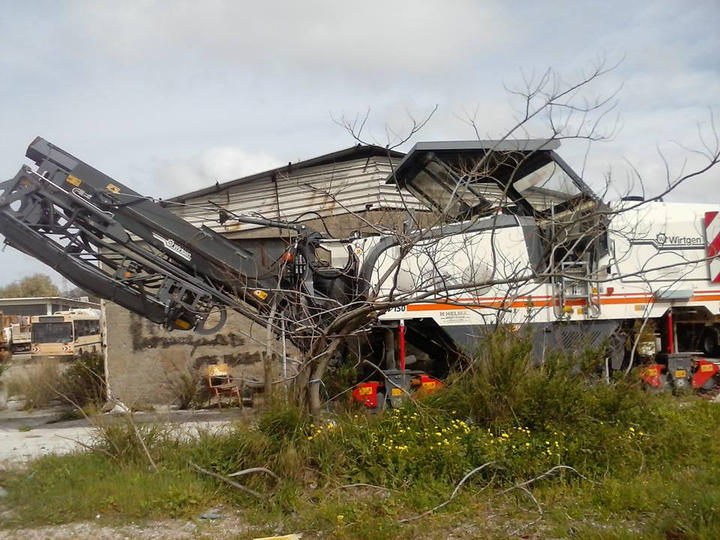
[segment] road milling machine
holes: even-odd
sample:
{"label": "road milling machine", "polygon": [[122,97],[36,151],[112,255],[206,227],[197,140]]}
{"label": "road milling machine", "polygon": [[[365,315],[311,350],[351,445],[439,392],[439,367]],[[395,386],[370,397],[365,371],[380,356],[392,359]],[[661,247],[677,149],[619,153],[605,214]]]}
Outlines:
{"label": "road milling machine", "polygon": [[383,370],[384,380],[359,384],[353,395],[372,409],[416,386],[432,391],[455,360],[477,346],[479,336],[503,323],[524,328],[531,334],[538,363],[551,348],[608,347],[607,370],[626,368],[629,362],[649,364],[643,376],[651,386],[710,388],[717,384],[720,345],[720,203],[692,204],[645,201],[632,197],[611,203],[601,200],[556,152],[559,140],[519,140],[416,143],[388,178],[407,198],[424,204],[426,211],[409,210],[404,228],[335,239],[295,223],[236,215],[218,206],[218,222],[231,220],[287,229],[289,241],[269,240],[262,250],[274,254],[272,265],[262,266],[256,249],[229,240],[207,226],[195,227],[172,212],[166,203],[145,197],[40,137],[35,139],[25,153],[34,166],[24,165],[14,177],[0,185],[0,230],[7,244],[42,261],[75,284],[171,330],[214,333],[223,326],[230,308],[263,325],[282,328],[299,349],[310,352],[322,336],[349,330],[363,355]]}

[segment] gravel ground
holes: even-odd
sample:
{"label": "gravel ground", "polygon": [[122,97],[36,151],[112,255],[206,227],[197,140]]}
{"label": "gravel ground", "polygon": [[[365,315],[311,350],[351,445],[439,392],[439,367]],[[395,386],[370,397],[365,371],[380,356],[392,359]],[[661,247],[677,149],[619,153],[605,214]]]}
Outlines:
{"label": "gravel ground", "polygon": [[170,520],[156,521],[140,524],[133,523],[112,525],[92,522],[80,522],[61,525],[30,528],[20,528],[13,530],[0,530],[0,539],[19,539],[30,540],[53,539],[83,539],[116,540],[141,538],[158,540],[208,538],[218,539],[243,538],[252,538],[263,535],[254,535],[243,522],[239,515],[230,515],[211,521],[198,519],[190,521],[182,520]]}

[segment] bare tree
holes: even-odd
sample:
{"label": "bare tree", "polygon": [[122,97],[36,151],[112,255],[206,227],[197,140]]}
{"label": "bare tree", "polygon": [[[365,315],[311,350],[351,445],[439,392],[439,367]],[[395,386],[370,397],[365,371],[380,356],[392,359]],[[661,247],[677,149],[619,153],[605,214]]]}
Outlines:
{"label": "bare tree", "polygon": [[[287,318],[287,325],[303,343],[304,357],[295,382],[302,395],[306,392],[311,411],[322,408],[321,382],[332,359],[347,349],[362,357],[362,345],[384,324],[395,322],[402,316],[387,319],[388,314],[406,312],[408,306],[438,302],[473,312],[488,328],[504,323],[539,323],[550,309],[556,321],[598,318],[600,307],[598,288],[635,274],[641,282],[654,273],[700,265],[704,260],[685,260],[677,249],[673,260],[650,260],[634,270],[618,270],[630,253],[620,253],[607,245],[608,231],[614,227],[615,238],[638,239],[637,223],[614,218],[633,213],[667,194],[679,185],[713,168],[720,159],[720,143],[711,117],[711,134],[702,138],[699,153],[705,162],[697,169],[672,177],[668,166],[664,189],[641,200],[610,205],[602,199],[613,179],[609,175],[600,195],[571,192],[583,183],[556,160],[535,166],[561,140],[582,140],[589,145],[610,139],[618,127],[613,115],[618,89],[597,97],[588,97],[594,84],[616,66],[601,62],[571,83],[549,69],[539,77],[527,77],[523,89],[509,91],[522,102],[514,125],[482,150],[444,161],[435,174],[445,186],[422,186],[426,190],[428,209],[419,213],[407,203],[423,193],[416,184],[413,194],[402,189],[409,226],[389,230],[365,220],[371,236],[391,247],[383,250],[368,276],[346,275],[360,284],[352,298],[336,299],[305,289],[294,304],[277,316]],[[503,225],[505,217],[526,222],[538,239],[533,260],[517,256],[508,246],[523,242],[523,226],[510,230]],[[431,118],[436,108],[419,120],[412,118],[405,134],[386,128],[386,148],[393,148],[413,138]],[[365,135],[370,110],[363,116],[335,120],[357,141],[364,144],[376,142]],[[483,142],[481,120],[475,115],[464,118],[479,142]],[[537,291],[549,285],[553,290],[543,307],[532,303]],[[524,214],[517,209],[519,194],[530,207]],[[602,250],[611,264],[601,268],[596,264]],[[395,176],[399,188],[406,188],[407,177]],[[386,355],[376,351],[373,367]],[[326,192],[326,196],[337,201],[337,193]],[[526,141],[531,135],[537,135],[531,146]],[[384,348],[393,347],[392,342],[382,343]],[[585,299],[573,302],[579,293]]]}

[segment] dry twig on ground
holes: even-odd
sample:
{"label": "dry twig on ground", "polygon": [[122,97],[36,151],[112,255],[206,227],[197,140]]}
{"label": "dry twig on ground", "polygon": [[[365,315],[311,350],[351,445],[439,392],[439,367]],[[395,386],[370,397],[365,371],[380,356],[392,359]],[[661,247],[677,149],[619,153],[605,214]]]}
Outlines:
{"label": "dry twig on ground", "polygon": [[224,482],[240,490],[257,498],[262,498],[261,494],[226,477],[217,473],[207,470],[197,465],[190,461],[187,462],[192,468],[201,473],[211,476]]}
{"label": "dry twig on ground", "polygon": [[[468,479],[488,466],[495,463],[491,461],[484,464],[474,469],[467,474],[463,478],[456,486],[449,499],[419,515],[412,517],[399,520],[399,523],[405,523],[419,519],[431,513],[448,505],[456,496],[462,486]],[[486,484],[480,491],[484,490],[491,483]]]}

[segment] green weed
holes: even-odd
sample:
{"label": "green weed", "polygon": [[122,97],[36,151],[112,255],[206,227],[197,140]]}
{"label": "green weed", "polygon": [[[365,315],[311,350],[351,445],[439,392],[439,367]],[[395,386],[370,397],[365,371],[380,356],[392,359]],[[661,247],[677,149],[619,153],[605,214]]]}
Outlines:
{"label": "green weed", "polygon": [[57,391],[58,385],[61,375],[61,367],[59,361],[52,360],[42,360],[35,364],[26,366],[22,371],[17,371],[8,378],[7,385],[8,396],[21,396],[24,400],[26,409],[31,409],[47,407],[53,401],[60,397]]}
{"label": "green weed", "polygon": [[103,355],[96,353],[83,353],[74,359],[63,371],[56,385],[58,393],[67,403],[77,408],[99,408],[106,402],[106,387]]}
{"label": "green weed", "polygon": [[[529,346],[522,337],[509,332],[494,337],[476,358],[450,377],[442,391],[377,415],[347,412],[311,418],[305,410],[279,398],[250,423],[241,423],[219,431],[202,430],[192,435],[174,432],[163,426],[134,423],[132,417],[99,426],[93,452],[42,459],[31,464],[29,474],[15,475],[6,482],[10,504],[20,520],[34,524],[82,519],[98,514],[126,517],[188,516],[206,504],[240,505],[261,536],[278,528],[314,532],[338,538],[445,537],[451,528],[458,537],[506,537],[521,529],[526,536],[572,536],[606,538],[720,538],[720,444],[720,406],[692,397],[646,394],[633,375],[605,383],[592,375],[593,354],[574,359],[555,355],[536,368],[529,361]],[[258,499],[191,468],[190,463],[226,477],[245,468],[268,467],[280,480],[258,473],[233,478],[262,495]],[[483,464],[490,464],[469,479],[452,504],[422,519],[401,524],[397,520],[414,516],[447,500],[460,480],[470,471]],[[542,515],[526,492],[512,486],[537,478],[559,464],[568,467],[527,485],[544,509]]]}

